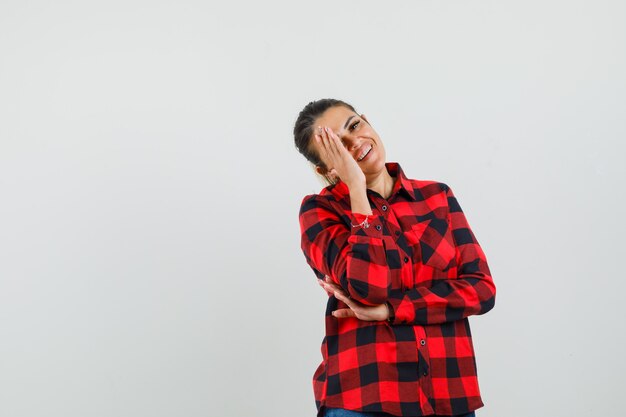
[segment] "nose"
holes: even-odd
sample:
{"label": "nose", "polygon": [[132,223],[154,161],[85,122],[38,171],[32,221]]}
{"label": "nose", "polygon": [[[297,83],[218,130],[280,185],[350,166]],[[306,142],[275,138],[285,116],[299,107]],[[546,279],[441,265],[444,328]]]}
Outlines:
{"label": "nose", "polygon": [[344,144],[349,151],[352,151],[357,148],[360,144],[360,140],[358,137],[348,134],[342,138]]}

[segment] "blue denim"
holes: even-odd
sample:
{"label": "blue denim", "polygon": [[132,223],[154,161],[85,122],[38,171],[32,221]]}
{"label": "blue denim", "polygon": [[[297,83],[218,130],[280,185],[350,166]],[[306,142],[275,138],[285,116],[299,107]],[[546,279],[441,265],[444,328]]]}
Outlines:
{"label": "blue denim", "polygon": [[[325,408],[324,412],[323,417],[389,417],[394,417],[390,414],[384,413],[370,412],[366,412],[366,413],[355,411],[338,408]],[[454,416],[453,417],[475,417],[475,412],[471,412],[466,414]],[[431,417],[439,417],[437,416],[428,416]],[[450,417],[452,416],[444,416],[446,417]]]}

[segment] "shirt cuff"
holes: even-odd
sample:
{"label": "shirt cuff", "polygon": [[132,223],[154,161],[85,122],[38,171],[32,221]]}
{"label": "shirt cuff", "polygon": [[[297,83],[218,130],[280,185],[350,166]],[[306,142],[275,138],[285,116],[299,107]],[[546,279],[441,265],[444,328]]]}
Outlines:
{"label": "shirt cuff", "polygon": [[[372,214],[368,215],[353,212],[350,217],[352,232],[354,234],[371,237],[382,238],[383,234],[383,221],[380,216]],[[363,222],[367,219],[366,223]]]}
{"label": "shirt cuff", "polygon": [[412,323],[415,318],[415,313],[414,306],[410,298],[400,290],[391,290],[390,297],[387,302],[391,310],[393,308],[394,317],[393,324],[403,324]]}

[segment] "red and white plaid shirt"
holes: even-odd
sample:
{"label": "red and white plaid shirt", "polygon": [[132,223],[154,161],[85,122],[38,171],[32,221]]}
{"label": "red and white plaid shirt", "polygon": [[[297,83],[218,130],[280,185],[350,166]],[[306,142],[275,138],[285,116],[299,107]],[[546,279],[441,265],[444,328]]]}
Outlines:
{"label": "red and white plaid shirt", "polygon": [[370,227],[351,227],[365,220],[365,214],[352,213],[348,186],[341,181],[303,199],[299,215],[302,249],[306,259],[318,278],[328,275],[355,300],[369,306],[389,302],[396,316],[393,323],[333,317],[332,311],[347,306],[333,296],[329,297],[325,315],[326,332],[321,349],[323,360],[312,378],[318,415],[327,407],[342,408],[364,412],[384,412],[399,416],[456,415],[470,412],[482,406],[468,316],[486,313],[495,305],[495,288],[486,259],[451,189],[446,184],[434,181],[407,179],[398,163],[389,161],[385,166],[395,182],[391,196],[387,200],[368,188],[367,193],[373,214],[369,216]]}

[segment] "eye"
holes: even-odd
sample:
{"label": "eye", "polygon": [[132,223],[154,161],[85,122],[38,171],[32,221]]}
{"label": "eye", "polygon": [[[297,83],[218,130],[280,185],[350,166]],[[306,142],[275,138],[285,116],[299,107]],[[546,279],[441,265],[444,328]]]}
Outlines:
{"label": "eye", "polygon": [[355,121],[354,123],[349,126],[349,130],[352,131],[354,130],[359,126],[360,122],[361,121]]}

